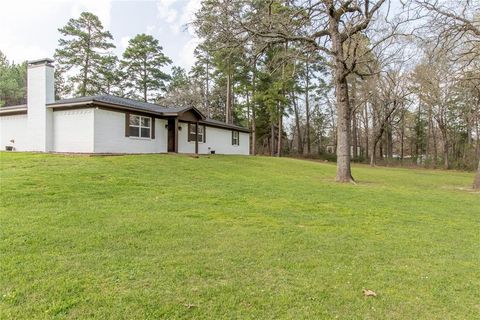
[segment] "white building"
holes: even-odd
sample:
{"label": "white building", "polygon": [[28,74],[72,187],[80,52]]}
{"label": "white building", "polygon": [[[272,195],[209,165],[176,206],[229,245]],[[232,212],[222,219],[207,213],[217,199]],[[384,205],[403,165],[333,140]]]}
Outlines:
{"label": "white building", "polygon": [[91,96],[54,101],[54,75],[53,60],[44,59],[28,62],[27,105],[0,108],[0,150],[85,153],[164,153],[169,152],[206,154],[210,153],[225,154],[249,154],[249,129],[206,118],[200,111],[193,107],[181,108],[166,108],[158,105],[107,95]]}

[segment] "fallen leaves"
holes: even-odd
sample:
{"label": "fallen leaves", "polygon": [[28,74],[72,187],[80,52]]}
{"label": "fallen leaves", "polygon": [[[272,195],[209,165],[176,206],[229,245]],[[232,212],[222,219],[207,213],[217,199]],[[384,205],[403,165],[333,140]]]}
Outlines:
{"label": "fallen leaves", "polygon": [[365,296],[368,297],[376,297],[377,295],[374,291],[367,289],[363,289],[362,291]]}

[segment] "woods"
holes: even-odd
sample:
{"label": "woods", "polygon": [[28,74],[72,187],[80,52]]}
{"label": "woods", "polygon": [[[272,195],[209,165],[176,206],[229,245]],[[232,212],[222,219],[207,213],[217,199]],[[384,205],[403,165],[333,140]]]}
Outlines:
{"label": "woods", "polygon": [[[170,106],[194,106],[211,118],[248,127],[251,131],[251,154],[316,158],[337,162],[336,180],[340,182],[354,182],[350,161],[381,165],[419,166],[448,169],[477,170],[480,156],[480,4],[469,1],[411,0],[397,3],[386,0],[257,1],[249,0],[204,0],[190,23],[200,41],[195,53],[196,61],[189,71],[177,65],[163,53],[162,40],[146,34],[135,35],[120,56],[113,54],[114,38],[95,14],[85,12],[59,29],[60,37],[55,55],[57,75],[56,98],[102,94],[110,94]],[[23,104],[25,96],[25,65],[11,62],[2,54],[0,58],[0,105]],[[480,188],[480,171],[473,186]]]}

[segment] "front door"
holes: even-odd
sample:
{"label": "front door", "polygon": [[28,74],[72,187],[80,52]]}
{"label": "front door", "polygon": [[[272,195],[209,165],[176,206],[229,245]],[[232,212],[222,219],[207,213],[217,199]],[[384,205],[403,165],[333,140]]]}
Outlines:
{"label": "front door", "polygon": [[175,119],[169,119],[168,122],[168,152],[175,152]]}

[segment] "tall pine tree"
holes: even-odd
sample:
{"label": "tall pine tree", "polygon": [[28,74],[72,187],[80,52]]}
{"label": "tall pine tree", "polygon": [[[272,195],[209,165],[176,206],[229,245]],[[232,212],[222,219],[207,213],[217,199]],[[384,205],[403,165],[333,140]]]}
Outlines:
{"label": "tall pine tree", "polygon": [[97,16],[88,12],[83,12],[78,19],[72,19],[63,27],[58,30],[64,38],[59,39],[59,47],[55,53],[55,58],[59,65],[60,70],[67,70],[73,74],[70,78],[75,89],[75,93],[81,96],[92,95],[102,92],[102,79],[98,76],[101,72],[101,68],[110,58],[109,49],[115,48],[112,42],[113,38],[109,31],[105,31],[101,22]]}
{"label": "tall pine tree", "polygon": [[160,69],[172,62],[168,57],[164,55],[157,39],[150,35],[143,34],[139,34],[129,41],[129,44],[123,55],[122,65],[126,75],[126,84],[130,91],[129,96],[133,98],[139,98],[144,100],[145,102],[158,100],[160,92],[167,90],[165,83],[170,77]]}
{"label": "tall pine tree", "polygon": [[19,64],[11,63],[7,60],[6,56],[0,51],[0,106],[8,106],[21,104],[26,102],[26,64],[24,63]]}

